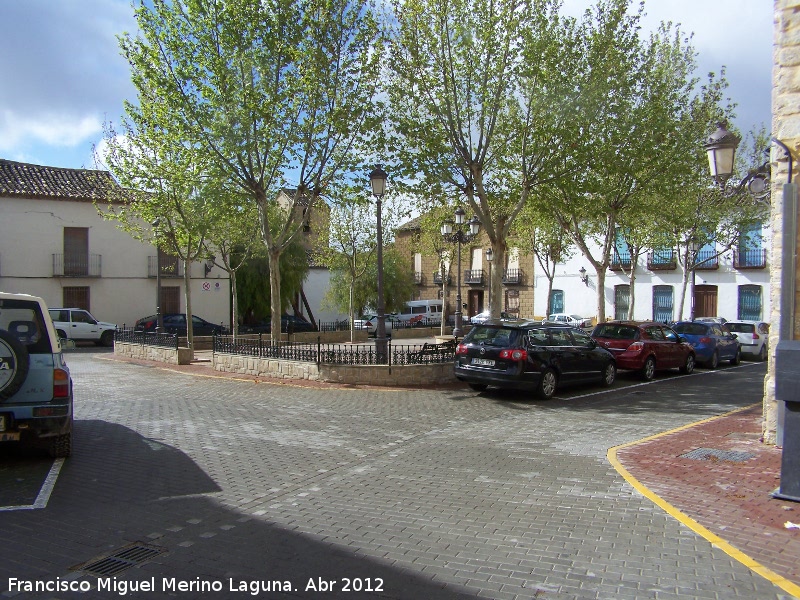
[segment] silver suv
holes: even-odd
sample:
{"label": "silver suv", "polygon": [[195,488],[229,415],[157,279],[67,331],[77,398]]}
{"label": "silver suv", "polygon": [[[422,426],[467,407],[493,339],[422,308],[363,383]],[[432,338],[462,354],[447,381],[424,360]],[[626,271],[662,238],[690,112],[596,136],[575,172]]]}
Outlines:
{"label": "silver suv", "polygon": [[24,294],[0,293],[0,442],[15,442],[46,447],[53,458],[67,457],[71,454],[73,422],[73,382],[61,350],[60,341],[49,315],[47,307],[41,298]]}
{"label": "silver suv", "polygon": [[98,345],[107,346],[113,346],[116,324],[98,321],[87,310],[76,308],[50,308],[49,313],[59,337],[79,341],[91,341]]}

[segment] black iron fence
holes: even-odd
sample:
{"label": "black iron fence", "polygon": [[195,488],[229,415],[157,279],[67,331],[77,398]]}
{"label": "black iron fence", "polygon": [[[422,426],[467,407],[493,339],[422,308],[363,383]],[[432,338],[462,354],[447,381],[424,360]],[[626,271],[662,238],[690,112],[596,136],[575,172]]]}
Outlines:
{"label": "black iron fence", "polygon": [[294,360],[322,364],[358,365],[403,365],[445,363],[455,361],[455,343],[433,344],[393,344],[389,339],[387,343],[387,352],[385,356],[378,353],[374,344],[340,344],[296,342],[274,342],[270,339],[261,336],[257,338],[221,336],[214,336],[213,341],[213,353],[245,355],[262,358]]}
{"label": "black iron fence", "polygon": [[115,342],[128,343],[173,349],[178,350],[178,338],[177,334],[161,332],[154,332],[136,331],[133,329],[123,328],[115,330]]}

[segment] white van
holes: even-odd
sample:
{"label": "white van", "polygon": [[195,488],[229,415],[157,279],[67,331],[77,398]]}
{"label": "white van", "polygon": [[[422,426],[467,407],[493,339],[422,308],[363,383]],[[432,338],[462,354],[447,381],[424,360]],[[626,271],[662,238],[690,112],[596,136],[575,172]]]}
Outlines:
{"label": "white van", "polygon": [[441,323],[443,307],[443,302],[440,300],[415,300],[406,302],[402,312],[398,315],[400,320],[415,323],[421,322],[433,325]]}

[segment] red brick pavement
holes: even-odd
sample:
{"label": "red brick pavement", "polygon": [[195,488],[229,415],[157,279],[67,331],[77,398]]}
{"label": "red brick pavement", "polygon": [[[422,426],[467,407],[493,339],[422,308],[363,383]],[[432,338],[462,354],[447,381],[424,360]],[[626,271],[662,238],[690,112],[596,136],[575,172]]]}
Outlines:
{"label": "red brick pavement", "polygon": [[[775,499],[770,494],[780,486],[781,449],[761,442],[762,407],[758,405],[645,440],[640,443],[618,448],[616,458],[629,474],[649,490],[751,559],[792,583],[783,588],[797,595],[800,584],[800,529],[785,528],[787,522],[800,524],[800,503]],[[752,457],[740,462],[712,457],[701,460],[681,456],[698,449],[708,449],[750,453]]]}

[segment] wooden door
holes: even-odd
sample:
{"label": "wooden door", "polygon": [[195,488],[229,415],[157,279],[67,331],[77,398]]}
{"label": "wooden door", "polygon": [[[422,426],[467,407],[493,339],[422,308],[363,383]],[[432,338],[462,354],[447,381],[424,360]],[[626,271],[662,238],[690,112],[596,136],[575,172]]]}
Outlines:
{"label": "wooden door", "polygon": [[695,285],[695,307],[694,314],[695,318],[700,317],[712,317],[717,316],[717,310],[718,290],[717,286],[709,285]]}

